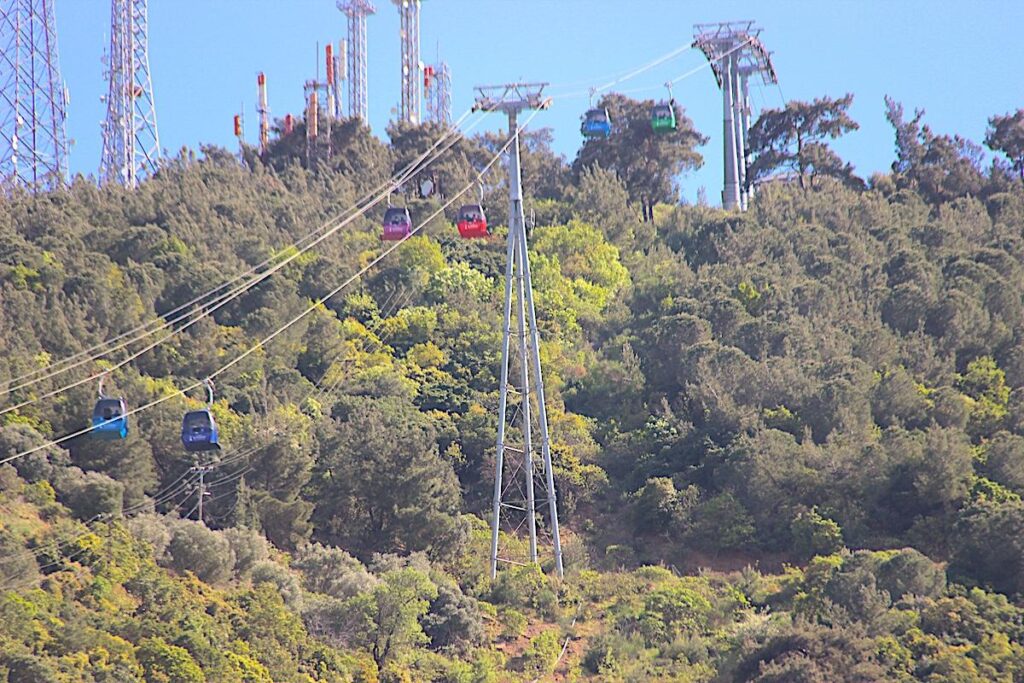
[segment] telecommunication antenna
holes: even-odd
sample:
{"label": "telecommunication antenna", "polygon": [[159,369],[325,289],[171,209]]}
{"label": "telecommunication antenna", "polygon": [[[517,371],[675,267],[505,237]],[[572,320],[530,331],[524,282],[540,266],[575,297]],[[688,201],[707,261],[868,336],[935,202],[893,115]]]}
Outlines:
{"label": "telecommunication antenna", "polygon": [[434,65],[426,66],[423,71],[424,96],[425,100],[426,119],[444,126],[450,125],[452,118],[452,103],[451,96],[452,86],[450,69],[447,62],[439,61]]}
{"label": "telecommunication antenna", "polygon": [[420,8],[421,0],[393,0],[400,14],[401,60],[401,97],[399,111],[399,120],[416,125],[421,122],[421,106],[420,73],[422,66],[420,58]]}
{"label": "telecommunication antenna", "polygon": [[106,96],[107,112],[102,128],[103,144],[99,175],[101,183],[115,182],[134,188],[139,182],[157,171],[160,159],[160,148],[148,53],[148,0],[111,0],[111,47],[107,59],[108,92]]}
{"label": "telecommunication antenna", "polygon": [[269,148],[269,134],[270,126],[266,79],[264,72],[259,72],[257,76],[258,96],[257,112],[259,115],[259,153],[261,158],[265,159]]}
{"label": "telecommunication antenna", "polygon": [[[542,96],[546,83],[513,83],[497,86],[478,86],[474,110],[499,111],[508,115],[511,143],[508,149],[509,209],[503,326],[502,356],[492,524],[491,577],[495,578],[498,562],[509,560],[499,556],[499,538],[502,514],[512,515],[521,511],[528,529],[530,562],[537,563],[536,502],[534,492],[534,467],[532,439],[531,396],[535,400],[541,440],[542,463],[556,570],[559,577],[564,575],[543,379],[539,351],[539,338],[533,294],[523,205],[518,124],[519,113],[525,110],[548,109],[551,100]],[[521,449],[511,445],[505,440],[510,392],[520,398],[519,410],[523,440]],[[513,302],[518,322],[516,337],[520,374],[518,390],[510,386],[510,372]],[[512,485],[519,486],[516,476],[521,470],[525,475],[525,492],[522,499],[506,500]],[[504,469],[513,466],[508,484],[504,483]]]}
{"label": "telecommunication antenna", "polygon": [[368,124],[367,65],[367,48],[366,17],[376,13],[376,8],[370,0],[337,0],[337,6],[348,18],[347,60],[348,72],[348,104],[350,116],[359,118]]}
{"label": "telecommunication antenna", "polygon": [[15,187],[24,187],[34,192],[59,187],[66,183],[68,150],[65,129],[67,101],[67,92],[60,73],[53,0],[1,0],[0,5],[0,119],[0,184],[8,191]]}
{"label": "telecommunication antenna", "polygon": [[693,46],[701,50],[708,60],[719,86],[723,93],[724,170],[723,207],[728,210],[746,210],[749,197],[747,173],[749,149],[748,140],[751,112],[749,93],[749,79],[751,75],[760,76],[765,84],[776,84],[778,80],[770,54],[759,39],[762,28],[755,26],[753,21],[736,21],[711,24],[698,24],[694,26],[695,37]]}

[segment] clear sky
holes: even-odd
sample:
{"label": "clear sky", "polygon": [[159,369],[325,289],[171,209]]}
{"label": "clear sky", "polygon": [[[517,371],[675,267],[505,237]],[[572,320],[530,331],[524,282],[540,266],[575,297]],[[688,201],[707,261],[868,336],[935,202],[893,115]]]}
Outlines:
{"label": "clear sky", "polygon": [[[862,127],[836,144],[836,149],[864,176],[889,167],[893,157],[893,132],[884,118],[884,94],[927,111],[925,119],[937,132],[958,133],[981,143],[989,116],[1024,107],[1024,0],[721,0],[701,3],[683,0],[423,0],[421,22],[423,61],[433,62],[438,51],[453,71],[453,110],[456,118],[472,104],[472,86],[518,79],[550,82],[553,94],[585,91],[692,41],[693,23],[753,19],[763,27],[762,39],[773,55],[781,86],[752,88],[754,109],[779,106],[786,100],[855,93],[852,115]],[[321,59],[315,47],[345,37],[346,21],[332,0],[150,0],[150,56],[162,148],[172,151],[211,142],[233,147],[232,115],[244,108],[247,140],[256,140],[256,72],[266,72],[272,116],[302,112],[302,81],[314,77]],[[106,91],[100,59],[110,37],[108,0],[56,0],[62,71],[71,95],[67,135],[75,141],[71,153],[72,172],[96,173],[101,148],[100,125],[106,109],[99,99]],[[692,202],[700,186],[706,186],[709,199],[717,204],[722,178],[721,97],[710,71],[705,69],[676,85],[674,93],[698,128],[712,139],[702,150],[706,166],[682,180],[683,197]],[[376,0],[378,13],[368,19],[370,123],[381,136],[399,97],[399,12],[389,0]],[[532,124],[554,128],[556,150],[571,160],[579,147],[578,117],[587,106],[587,95],[559,99]],[[702,64],[703,56],[693,50],[612,89],[650,88],[632,97],[661,97],[665,81]],[[501,127],[497,115],[490,128]]]}

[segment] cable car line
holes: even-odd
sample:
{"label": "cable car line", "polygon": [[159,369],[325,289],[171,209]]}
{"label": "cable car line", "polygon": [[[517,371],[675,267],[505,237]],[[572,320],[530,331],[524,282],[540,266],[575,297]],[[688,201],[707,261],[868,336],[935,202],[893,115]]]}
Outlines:
{"label": "cable car line", "polygon": [[[102,375],[124,367],[137,358],[168,340],[178,335],[270,277],[301,256],[345,227],[382,201],[386,194],[382,192],[368,204],[318,236],[314,240],[283,259],[279,260],[275,265],[217,299],[215,304],[198,311],[196,316],[181,326],[171,330],[165,336],[134,352],[110,368],[77,381],[7,407],[0,410],[1,415],[20,409],[97,379]],[[151,335],[173,325],[173,321],[163,323],[159,328],[139,336],[135,341]],[[452,147],[459,140],[453,139],[438,156]],[[406,179],[421,169],[406,175]]]}
{"label": "cable car line", "polygon": [[[483,175],[497,162],[512,143],[518,139],[519,134],[541,110],[534,110],[517,128],[515,135],[510,135],[508,140],[488,162],[470,183],[466,185],[411,231],[409,236],[400,241],[394,242],[368,263],[319,300],[280,327],[222,366],[209,374],[208,379],[215,378],[257,351],[321,306],[326,301],[358,280],[439,215],[446,210],[482,179]],[[89,433],[93,428],[90,426],[6,457],[0,460],[1,465],[31,454]],[[128,411],[126,417],[133,415],[180,396],[203,385],[205,380],[196,382]]]}
{"label": "cable car line", "polygon": [[[276,257],[272,256],[216,287],[161,315],[155,320],[138,326],[107,341],[99,343],[48,366],[31,371],[7,382],[16,384],[0,391],[0,396],[35,384],[102,357],[153,334],[176,323],[192,314],[191,307],[228,286],[274,263]],[[450,149],[460,138],[478,125],[484,117],[480,117],[463,131],[458,128],[466,118],[472,114],[472,110],[468,110],[429,148],[400,171],[361,199],[352,207],[338,214],[313,231],[280,251],[299,247],[303,242],[330,228],[332,223],[345,217],[352,218],[349,214],[354,211],[361,216],[370,207],[358,208],[383,192],[398,187]],[[159,326],[136,337],[93,355],[93,352],[133,334],[146,330],[154,325]],[[446,143],[446,147],[435,155],[435,149]],[[55,367],[78,360],[71,365],[57,369]],[[187,311],[181,315],[167,319],[168,315],[173,316],[183,311]],[[47,374],[29,379],[39,373],[47,373]],[[422,163],[434,153],[434,158]],[[84,356],[91,356],[84,360],[79,360]]]}

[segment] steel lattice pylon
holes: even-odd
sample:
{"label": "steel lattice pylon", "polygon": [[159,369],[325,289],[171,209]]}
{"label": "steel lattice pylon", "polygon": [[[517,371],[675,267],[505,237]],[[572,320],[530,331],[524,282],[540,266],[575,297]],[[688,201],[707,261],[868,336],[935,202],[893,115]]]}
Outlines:
{"label": "steel lattice pylon", "polygon": [[451,125],[452,117],[452,105],[451,94],[452,88],[450,68],[446,62],[440,62],[436,65],[424,67],[424,84],[426,119],[445,126]]}
{"label": "steel lattice pylon", "polygon": [[160,157],[160,148],[148,53],[148,0],[111,0],[111,42],[107,62],[108,93],[106,97],[107,113],[102,127],[103,147],[100,165],[100,183],[116,182],[135,188],[139,182],[157,171]]}
{"label": "steel lattice pylon", "polygon": [[393,0],[400,12],[401,28],[401,97],[399,113],[399,120],[418,125],[421,121],[420,4],[420,0]]}
{"label": "steel lattice pylon", "polygon": [[366,17],[377,12],[371,0],[338,0],[337,6],[348,18],[347,60],[348,76],[348,104],[350,116],[359,118],[368,124],[367,42]]}
{"label": "steel lattice pylon", "polygon": [[19,186],[35,191],[55,188],[65,184],[67,176],[67,144],[65,130],[67,95],[60,74],[53,0],[1,0],[0,5],[0,45],[3,51],[0,57],[0,181],[7,190]]}
{"label": "steel lattice pylon", "polygon": [[[514,84],[480,87],[474,110],[502,112],[508,116],[511,141],[508,149],[509,213],[504,297],[503,334],[492,520],[491,577],[495,577],[499,561],[516,561],[499,555],[499,541],[503,514],[521,516],[512,533],[525,523],[529,536],[529,562],[537,563],[537,521],[532,434],[534,405],[541,439],[542,468],[540,482],[546,496],[549,527],[557,575],[562,578],[563,567],[544,387],[539,350],[539,337],[532,286],[522,194],[518,114],[527,109],[546,109],[551,101],[541,95],[546,84]],[[510,394],[519,397],[518,406],[513,409],[519,415],[522,438],[521,448],[509,445],[507,433]],[[518,388],[512,389],[510,375],[513,354],[518,357]],[[518,322],[515,347],[511,345],[513,309]],[[526,491],[520,488],[517,476],[522,471]],[[509,495],[512,486],[516,486],[518,495],[512,500]],[[510,468],[509,481],[505,481],[505,468]]]}

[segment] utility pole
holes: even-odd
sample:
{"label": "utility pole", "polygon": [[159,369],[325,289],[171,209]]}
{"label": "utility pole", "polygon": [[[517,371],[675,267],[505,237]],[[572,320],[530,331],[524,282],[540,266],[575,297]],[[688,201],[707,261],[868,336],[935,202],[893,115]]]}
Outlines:
{"label": "utility pole", "polygon": [[421,68],[420,51],[420,0],[392,0],[400,12],[401,62],[401,97],[399,115],[401,121],[418,125],[421,121],[421,83],[420,72]]}
{"label": "utility pole", "polygon": [[[550,99],[542,96],[546,84],[513,83],[504,85],[479,87],[474,110],[497,111],[507,114],[511,143],[508,149],[509,210],[504,301],[502,355],[492,525],[491,565],[490,570],[492,579],[496,576],[498,562],[506,559],[500,557],[498,548],[502,513],[509,510],[522,512],[528,529],[530,561],[537,564],[537,540],[532,436],[531,395],[535,401],[541,441],[542,463],[556,570],[559,577],[563,576],[563,567],[543,379],[539,351],[539,338],[533,293],[523,206],[518,118],[521,111],[549,108]],[[510,392],[518,395],[523,440],[522,449],[507,444],[508,401]],[[510,387],[510,371],[513,304],[518,322],[515,336],[520,364],[519,388]],[[521,469],[525,473],[525,499],[503,500],[513,484],[518,487],[516,476]],[[519,465],[512,470],[508,484],[504,482],[504,468],[517,458]]]}
{"label": "utility pole", "polygon": [[107,112],[102,128],[103,144],[99,175],[101,183],[117,182],[133,189],[139,182],[157,171],[161,155],[148,53],[148,0],[111,0],[111,40],[107,63],[108,92],[106,96]]}
{"label": "utility pole", "polygon": [[766,84],[776,84],[778,80],[770,54],[759,39],[761,28],[755,26],[753,21],[738,21],[713,24],[698,24],[694,26],[695,37],[693,46],[701,50],[707,58],[723,95],[724,168],[723,209],[746,211],[750,190],[747,174],[749,151],[748,136],[750,123],[749,77],[758,74]]}
{"label": "utility pole", "polygon": [[197,490],[198,494],[198,500],[196,508],[197,512],[197,521],[205,524],[204,515],[204,501],[206,496],[211,495],[206,491],[205,476],[208,472],[214,471],[214,467],[210,465],[196,465],[191,469],[198,474]]}
{"label": "utility pole", "polygon": [[67,92],[60,73],[53,0],[0,0],[0,146],[0,184],[7,192],[15,187],[23,187],[33,192],[58,188],[66,183],[68,150],[65,129],[67,101]]}
{"label": "utility pole", "polygon": [[350,117],[359,117],[368,125],[367,62],[367,48],[366,17],[376,13],[376,8],[370,0],[337,0],[336,6],[348,17],[347,63],[348,69],[348,104]]}

